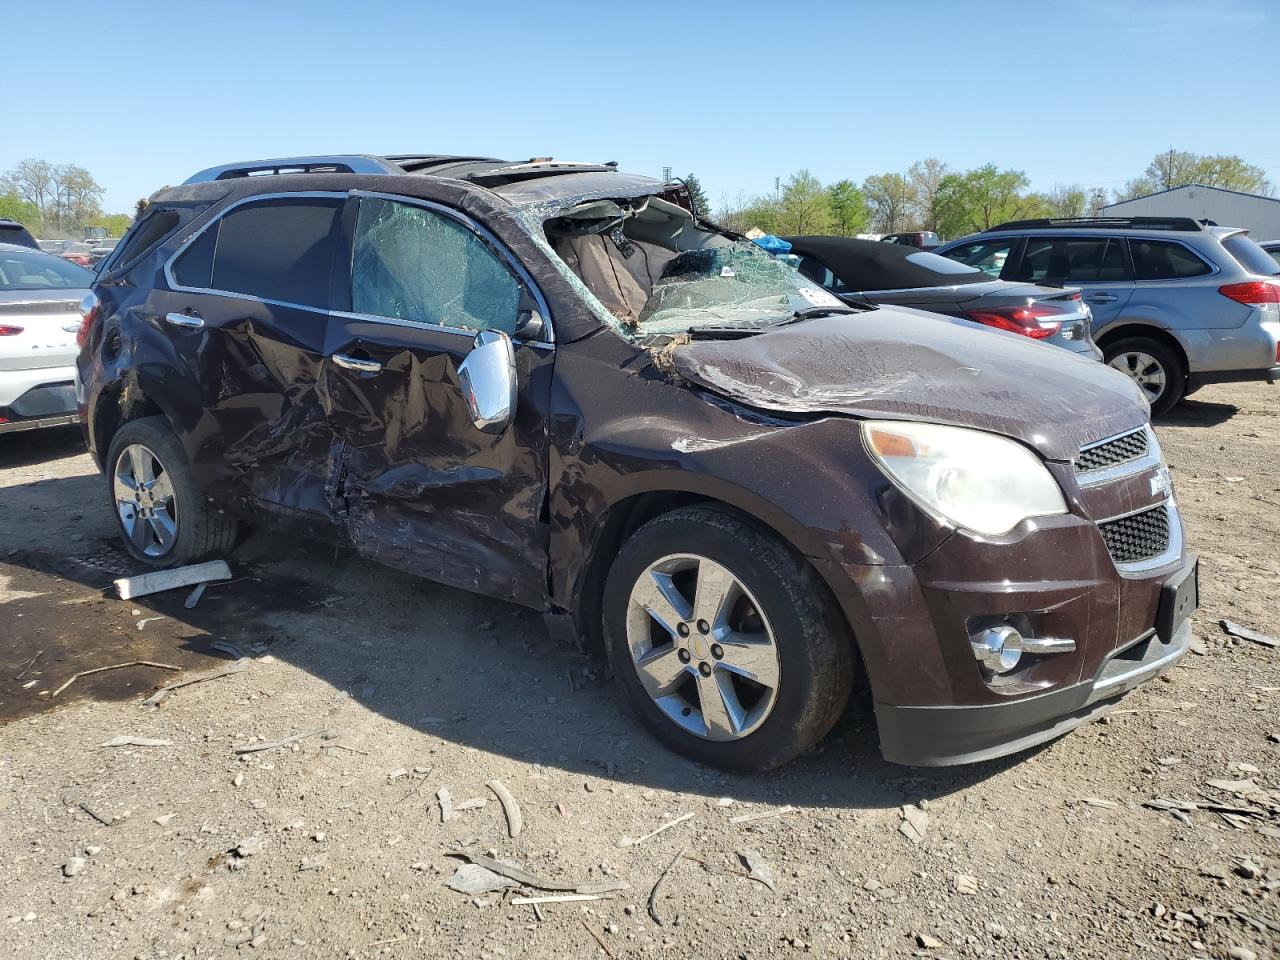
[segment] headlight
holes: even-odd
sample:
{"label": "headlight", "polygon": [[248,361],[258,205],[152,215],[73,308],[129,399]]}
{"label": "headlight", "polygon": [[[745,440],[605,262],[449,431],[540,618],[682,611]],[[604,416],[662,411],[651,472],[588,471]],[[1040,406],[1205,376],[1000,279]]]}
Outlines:
{"label": "headlight", "polygon": [[1003,535],[1025,518],[1068,513],[1061,490],[1041,461],[1031,451],[1012,440],[975,430],[924,423],[863,421],[862,428],[866,446],[887,476],[926,510],[958,526],[985,535]]}

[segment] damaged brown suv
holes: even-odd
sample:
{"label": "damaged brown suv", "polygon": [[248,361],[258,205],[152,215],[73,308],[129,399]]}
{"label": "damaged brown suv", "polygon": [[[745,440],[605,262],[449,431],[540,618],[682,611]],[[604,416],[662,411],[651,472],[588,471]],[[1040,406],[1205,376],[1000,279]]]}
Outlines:
{"label": "damaged brown suv", "polygon": [[871,690],[884,756],[912,764],[951,764],[997,756],[1052,738],[1104,710],[1131,688],[1169,668],[1187,649],[1197,581],[1163,459],[1137,387],[1114,370],[1008,333],[982,330],[908,308],[846,306],[749,242],[695,217],[684,188],[597,165],[413,155],[298,158],[218,167],[159,193],[101,270],[84,308],[77,390],[84,429],[130,552],[159,567],[229,551],[241,522],[267,520],[350,545],[370,558],[437,581],[524,604],[608,654],[619,684],[647,727],[676,751],[736,770],[770,768],[813,746],[834,725],[860,681]]}

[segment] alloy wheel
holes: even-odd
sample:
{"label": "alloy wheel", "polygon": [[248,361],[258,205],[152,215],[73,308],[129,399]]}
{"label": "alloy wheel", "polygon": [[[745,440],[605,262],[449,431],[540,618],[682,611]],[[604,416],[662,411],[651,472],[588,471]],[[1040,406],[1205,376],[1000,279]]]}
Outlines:
{"label": "alloy wheel", "polygon": [[1130,377],[1143,391],[1149,403],[1155,404],[1165,392],[1168,378],[1167,373],[1162,364],[1150,354],[1140,351],[1127,351],[1112,358],[1109,365]]}
{"label": "alloy wheel", "polygon": [[148,556],[158,558],[168,553],[176,542],[178,530],[178,508],[170,478],[159,458],[147,447],[141,444],[131,444],[122,450],[116,462],[113,480],[113,493],[122,529],[136,550]]}
{"label": "alloy wheel", "polygon": [[756,599],[738,577],[720,563],[696,554],[675,554],[656,561],[641,574],[631,590],[627,614],[627,642],[638,678],[654,704],[670,719],[688,733],[711,741],[732,741],[748,736],[766,720],[775,705],[781,678],[780,663],[773,629]]}

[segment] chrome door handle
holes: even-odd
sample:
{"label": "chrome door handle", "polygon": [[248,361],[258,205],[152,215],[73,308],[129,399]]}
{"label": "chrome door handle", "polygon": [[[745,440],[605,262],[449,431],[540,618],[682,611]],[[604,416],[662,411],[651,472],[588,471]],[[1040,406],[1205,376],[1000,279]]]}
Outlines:
{"label": "chrome door handle", "polygon": [[340,367],[364,373],[376,374],[382,370],[383,366],[379,361],[361,359],[342,354],[333,354],[332,359]]}
{"label": "chrome door handle", "polygon": [[194,328],[200,328],[204,326],[204,321],[198,314],[176,313],[167,313],[164,318],[167,323],[179,326]]}
{"label": "chrome door handle", "polygon": [[1118,300],[1117,296],[1105,293],[1088,294],[1084,299],[1088,302],[1095,303],[1109,303]]}

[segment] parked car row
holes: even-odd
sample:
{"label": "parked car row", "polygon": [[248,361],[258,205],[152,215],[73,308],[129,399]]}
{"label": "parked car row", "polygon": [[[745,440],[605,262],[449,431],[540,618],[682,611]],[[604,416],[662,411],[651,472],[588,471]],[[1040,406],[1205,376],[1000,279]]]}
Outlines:
{"label": "parked car row", "polygon": [[[1093,359],[1082,299],[1033,267],[1027,277],[992,277],[905,245],[881,263],[905,288],[888,290],[830,244],[796,237],[802,270],[697,217],[685,187],[619,172],[617,166],[419,155],[302,157],[213,167],[159,193],[99,270],[82,307],[75,385],[80,420],[125,544],[137,561],[160,568],[227,552],[243,524],[272,524],[350,546],[376,561],[544,612],[552,629],[606,651],[623,694],[656,737],[693,759],[734,769],[767,769],[809,749],[833,726],[857,685],[871,690],[884,756],[903,763],[952,764],[999,756],[1055,737],[1106,710],[1127,691],[1166,670],[1187,651],[1198,579],[1146,402],[1133,380]],[[911,286],[944,275],[948,293]]]}
{"label": "parked car row", "polygon": [[1107,363],[1131,377],[1143,390],[1156,414],[1165,413],[1184,396],[1209,383],[1280,378],[1280,265],[1242,229],[1207,225],[1189,218],[1136,217],[1014,221],[940,247],[937,252],[1007,281],[1080,286],[1093,313],[1092,333]]}
{"label": "parked car row", "polygon": [[1102,356],[1090,337],[1090,314],[1078,288],[1044,286],[993,279],[978,268],[911,247],[849,238],[815,236],[782,238],[789,244],[789,252],[799,258],[799,272],[846,302],[867,301],[911,307],[1018,334],[1066,348],[1096,360]]}
{"label": "parked car row", "polygon": [[77,350],[75,336],[80,326],[80,304],[88,294],[93,274],[80,266],[26,245],[0,243],[0,434],[75,422],[76,411],[73,365]]}
{"label": "parked car row", "polygon": [[[1203,224],[1189,218],[1145,218],[1024,219],[936,247],[935,252],[903,252],[899,246],[840,237],[789,237],[789,253],[801,256],[800,271],[839,297],[902,304],[975,321],[1099,357],[1138,383],[1156,415],[1169,411],[1180,399],[1209,383],[1251,380],[1280,381],[1280,242],[1260,246],[1242,229]],[[969,268],[963,273],[945,265],[947,258]]]}

